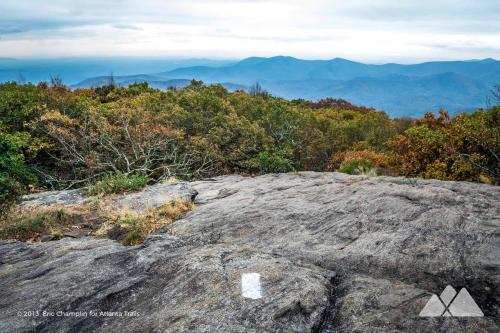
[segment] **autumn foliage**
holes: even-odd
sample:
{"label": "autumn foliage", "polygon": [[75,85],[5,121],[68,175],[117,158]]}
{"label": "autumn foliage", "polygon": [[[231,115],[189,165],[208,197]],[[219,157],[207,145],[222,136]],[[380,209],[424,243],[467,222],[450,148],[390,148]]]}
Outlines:
{"label": "autumn foliage", "polygon": [[10,193],[24,193],[28,187],[63,188],[87,186],[111,174],[141,176],[153,182],[174,176],[183,179],[201,178],[230,173],[251,174],[307,170],[322,171],[350,170],[355,173],[370,171],[375,174],[499,183],[500,106],[452,117],[442,110],[437,116],[430,112],[420,119],[390,119],[385,113],[336,99],[326,99],[315,102],[300,100],[288,101],[265,93],[229,92],[220,85],[206,85],[194,80],[187,88],[160,90],[150,88],[145,82],[124,88],[111,85],[97,88],[72,90],[61,84],[21,85],[12,83],[0,84],[0,177],[4,185],[2,199],[12,201]]}
{"label": "autumn foliage", "polygon": [[479,110],[471,114],[461,114],[451,120],[445,111],[440,111],[439,118],[428,112],[423,119],[416,121],[413,127],[389,140],[387,144],[397,156],[397,173],[405,176],[431,178],[446,180],[482,181],[496,183],[500,182],[500,107],[496,106],[487,111]]}

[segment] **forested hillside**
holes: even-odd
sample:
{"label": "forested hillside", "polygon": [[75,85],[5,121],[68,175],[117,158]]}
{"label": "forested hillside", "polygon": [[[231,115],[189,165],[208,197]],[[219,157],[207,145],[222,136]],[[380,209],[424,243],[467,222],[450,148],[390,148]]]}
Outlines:
{"label": "forested hillside", "polygon": [[347,100],[354,104],[369,105],[394,117],[410,116],[421,117],[427,112],[444,108],[452,115],[462,112],[469,112],[481,107],[489,107],[488,93],[498,82],[500,75],[500,62],[494,59],[458,61],[436,61],[413,64],[367,64],[340,58],[325,60],[308,60],[285,56],[265,57],[251,57],[239,61],[200,59],[172,59],[129,57],[115,58],[27,59],[0,59],[0,82],[15,81],[19,83],[37,83],[48,80],[54,76],[60,77],[63,82],[72,88],[87,88],[105,85],[112,80],[116,85],[126,87],[131,84],[146,82],[153,88],[165,89],[169,87],[184,88],[193,78],[211,84],[221,84],[228,90],[247,90],[258,81],[272,95],[288,99],[300,98],[314,100],[333,97]]}
{"label": "forested hillside", "polygon": [[462,61],[439,61],[408,65],[390,63],[378,65],[361,63],[339,58],[328,60],[304,60],[291,57],[278,56],[269,58],[254,57],[245,59],[237,63],[218,67],[198,66],[177,69],[157,74],[169,79],[196,79],[211,83],[219,83],[230,82],[247,86],[258,82],[274,95],[289,99],[300,98],[315,100],[330,97],[342,98],[356,104],[369,105],[386,112],[393,117],[410,116],[423,116],[426,112],[444,108],[454,115],[460,112],[469,111],[487,105],[487,97],[491,88],[496,84],[500,74],[500,62],[493,59]]}
{"label": "forested hillside", "polygon": [[255,86],[250,93],[242,91],[229,92],[221,85],[208,86],[199,81],[193,81],[186,88],[163,90],[150,88],[146,83],[132,85],[127,88],[110,85],[97,88],[71,90],[56,80],[51,84],[25,85],[10,83],[0,85],[0,200],[4,208],[19,195],[35,188],[64,188],[88,186],[105,177],[136,177],[151,183],[171,177],[190,179],[233,173],[248,175],[305,170],[394,175],[452,180],[478,181],[498,184],[500,180],[500,106],[467,114],[461,114],[452,119],[442,109],[437,116],[429,113],[421,119],[391,119],[385,113],[369,108],[356,106],[342,100],[327,99],[316,102],[301,100],[290,101],[274,97]]}

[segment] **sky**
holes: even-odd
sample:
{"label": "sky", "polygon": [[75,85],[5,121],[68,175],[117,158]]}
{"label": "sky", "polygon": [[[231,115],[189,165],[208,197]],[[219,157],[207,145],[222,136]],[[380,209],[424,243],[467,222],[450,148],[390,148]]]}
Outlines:
{"label": "sky", "polygon": [[253,56],[287,55],[307,59],[328,59],[339,57],[374,63],[387,62],[408,63],[429,60],[439,60],[500,58],[500,0],[262,0],[20,0],[0,0],[0,57],[76,57],[99,56],[197,57],[238,59]]}

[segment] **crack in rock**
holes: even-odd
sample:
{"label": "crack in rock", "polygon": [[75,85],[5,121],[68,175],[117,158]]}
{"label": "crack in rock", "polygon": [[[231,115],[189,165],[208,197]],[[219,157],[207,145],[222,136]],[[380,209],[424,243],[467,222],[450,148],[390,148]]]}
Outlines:
{"label": "crack in rock", "polygon": [[[486,185],[428,180],[408,181],[401,178],[352,176],[334,173],[301,172],[253,177],[227,176],[162,188],[162,198],[181,194],[198,203],[194,211],[176,222],[176,236],[164,232],[150,236],[141,246],[125,247],[115,241],[88,237],[32,244],[0,240],[0,332],[323,332],[446,332],[451,331],[498,332],[500,319],[500,188]],[[466,287],[486,317],[445,320],[417,317],[432,293],[439,294],[448,283],[457,289]],[[263,297],[256,299],[241,296],[241,277],[243,273],[259,273]],[[88,317],[61,316],[57,317],[23,316],[23,311],[84,311]],[[140,208],[157,195],[156,188],[150,187],[125,200]],[[64,205],[64,195],[48,193],[29,200],[33,202],[41,198]],[[112,311],[123,315],[93,318],[87,313],[92,310]],[[67,204],[72,204],[76,197],[70,194]]]}

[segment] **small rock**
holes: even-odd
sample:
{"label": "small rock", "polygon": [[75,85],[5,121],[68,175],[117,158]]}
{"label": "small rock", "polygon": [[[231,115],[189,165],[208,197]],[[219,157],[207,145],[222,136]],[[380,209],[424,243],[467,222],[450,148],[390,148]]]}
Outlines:
{"label": "small rock", "polygon": [[43,235],[40,237],[40,241],[43,242],[47,242],[51,241],[55,239],[53,235]]}
{"label": "small rock", "polygon": [[81,190],[77,189],[75,190],[53,191],[31,194],[23,196],[22,200],[20,204],[21,207],[26,206],[36,207],[40,206],[61,205],[77,205],[82,204],[87,201],[92,199],[94,197],[88,197],[84,195]]}

